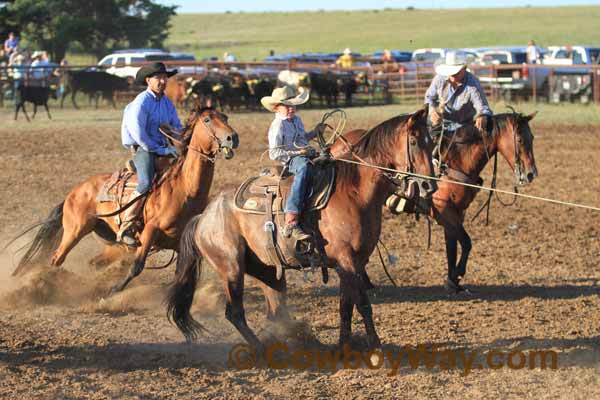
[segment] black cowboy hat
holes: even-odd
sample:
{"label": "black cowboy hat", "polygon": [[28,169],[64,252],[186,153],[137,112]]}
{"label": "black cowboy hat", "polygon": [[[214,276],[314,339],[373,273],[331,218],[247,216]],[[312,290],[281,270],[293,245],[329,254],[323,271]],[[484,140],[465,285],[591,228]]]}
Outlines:
{"label": "black cowboy hat", "polygon": [[167,71],[165,64],[161,62],[156,62],[150,65],[141,67],[136,74],[136,78],[135,80],[137,84],[146,84],[145,78],[150,77],[156,74],[161,73],[165,73],[169,77],[175,75],[179,71],[175,70]]}

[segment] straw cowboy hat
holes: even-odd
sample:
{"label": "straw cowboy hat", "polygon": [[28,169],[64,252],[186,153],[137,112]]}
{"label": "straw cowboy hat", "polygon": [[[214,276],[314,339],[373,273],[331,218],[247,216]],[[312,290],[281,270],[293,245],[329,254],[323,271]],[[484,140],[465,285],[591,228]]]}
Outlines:
{"label": "straw cowboy hat", "polygon": [[435,70],[438,75],[441,75],[446,77],[457,74],[462,68],[466,66],[466,58],[462,55],[454,51],[451,51],[446,54],[445,58],[439,59],[436,63]]}
{"label": "straw cowboy hat", "polygon": [[266,96],[261,99],[261,103],[268,111],[273,112],[275,111],[275,107],[280,104],[294,106],[300,105],[306,103],[309,99],[309,90],[308,90],[300,86],[297,91],[293,86],[287,85],[283,87],[274,89],[271,96]]}
{"label": "straw cowboy hat", "polygon": [[41,57],[43,53],[41,52],[43,51],[34,51],[34,52],[31,57],[32,59],[34,58]]}
{"label": "straw cowboy hat", "polygon": [[345,50],[344,48],[343,54],[347,55],[352,54],[352,50],[350,48],[346,48]]}
{"label": "straw cowboy hat", "polygon": [[159,73],[163,73],[167,74],[167,78],[177,74],[178,70],[167,71],[165,64],[161,62],[156,62],[148,66],[144,66],[140,68],[136,74],[135,82],[138,84],[146,84],[145,79]]}

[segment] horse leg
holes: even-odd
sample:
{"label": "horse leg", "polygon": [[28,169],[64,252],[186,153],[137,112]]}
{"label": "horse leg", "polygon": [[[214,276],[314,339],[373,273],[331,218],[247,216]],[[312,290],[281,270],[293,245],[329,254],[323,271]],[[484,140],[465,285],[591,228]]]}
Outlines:
{"label": "horse leg", "polygon": [[447,281],[445,285],[447,291],[451,294],[455,294],[463,290],[459,283],[459,279],[456,273],[457,247],[458,240],[457,239],[457,230],[452,227],[444,227],[444,233],[448,268]]}
{"label": "horse leg", "polygon": [[244,283],[245,263],[241,260],[237,260],[223,269],[219,270],[224,280],[224,289],[227,301],[225,315],[226,319],[231,322],[246,341],[257,350],[259,354],[264,354],[264,346],[252,330],[247,324],[243,302]]}
{"label": "horse leg", "polygon": [[68,253],[78,244],[81,239],[93,230],[94,223],[94,219],[87,219],[85,215],[79,215],[65,206],[63,218],[63,233],[60,244],[55,251],[51,259],[51,266],[60,266],[64,261]]}
{"label": "horse leg", "polygon": [[131,269],[126,278],[112,288],[111,293],[116,293],[122,291],[129,283],[132,280],[136,277],[143,271],[147,257],[156,236],[159,231],[157,227],[151,223],[147,223],[140,236],[140,240],[141,244],[137,250],[135,259]]}
{"label": "horse leg", "polygon": [[351,335],[351,329],[352,317],[354,306],[352,299],[346,287],[340,285],[340,306],[339,304],[340,322],[339,345],[341,349],[345,345],[350,345]]}
{"label": "horse leg", "polygon": [[472,242],[470,237],[466,231],[463,225],[458,226],[458,240],[461,246],[461,256],[455,272],[457,277],[463,277],[466,273],[466,267],[468,260],[469,255],[472,248]]}
{"label": "horse leg", "polygon": [[35,115],[37,114],[37,104],[35,103],[33,103],[33,113],[31,118],[34,119],[35,119]]}
{"label": "horse leg", "polygon": [[285,272],[280,281],[276,277],[276,271],[273,267],[265,265],[257,259],[251,261],[246,259],[246,273],[255,278],[265,297],[266,303],[266,309],[267,319],[273,322],[286,324],[293,321],[288,311],[286,299],[287,289]]}
{"label": "horse leg", "polygon": [[372,307],[361,276],[354,267],[350,270],[346,270],[339,273],[340,277],[340,315],[341,319],[340,324],[340,345],[342,346],[350,341],[352,312],[355,304],[358,311],[362,316],[365,327],[369,349],[380,348],[381,342],[376,330],[372,313]]}

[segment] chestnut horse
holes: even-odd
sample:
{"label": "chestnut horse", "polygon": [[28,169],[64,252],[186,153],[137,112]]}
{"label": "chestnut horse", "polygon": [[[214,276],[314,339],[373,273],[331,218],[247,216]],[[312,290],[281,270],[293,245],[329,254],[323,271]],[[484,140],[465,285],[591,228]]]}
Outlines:
{"label": "chestnut horse", "polygon": [[[152,189],[147,196],[143,211],[144,227],[139,237],[141,245],[137,248],[134,263],[127,277],[113,288],[113,292],[122,290],[135,277],[143,270],[147,256],[151,248],[170,249],[177,249],[181,232],[192,216],[202,212],[207,203],[214,172],[214,163],[218,152],[223,152],[227,159],[233,158],[233,150],[238,144],[238,136],[234,129],[228,124],[226,116],[212,109],[206,108],[196,108],[191,114],[185,129],[187,145],[184,149],[184,153],[165,172],[160,184]],[[86,235],[93,232],[105,240],[114,242],[118,228],[115,218],[106,216],[116,208],[112,202],[97,202],[96,196],[111,175],[105,174],[90,177],[75,186],[62,203],[52,211],[47,221],[43,223],[27,252],[21,260],[13,275],[21,274],[30,266],[36,263],[45,262],[50,258],[51,265],[60,266],[71,249]]]}
{"label": "chestnut horse", "polygon": [[[482,135],[470,125],[459,129],[454,138],[447,139],[451,142],[442,145],[443,161],[449,169],[460,173],[443,175],[438,183],[438,189],[433,195],[433,202],[430,214],[444,229],[448,270],[446,289],[453,294],[463,291],[460,280],[465,275],[469,253],[472,247],[471,240],[463,225],[466,211],[478,193],[478,189],[453,183],[453,180],[460,180],[466,183],[479,184],[478,177],[491,158],[499,152],[506,160],[515,173],[516,183],[520,185],[530,183],[538,174],[533,153],[533,136],[528,122],[535,117],[535,113],[528,116],[517,113],[508,113],[492,116],[492,133]],[[331,148],[332,155],[339,156],[348,152],[348,145],[342,140],[338,139]],[[345,134],[344,138],[351,144],[358,140],[365,131],[355,130]],[[460,259],[457,264],[457,243],[460,243],[462,251]]]}
{"label": "chestnut horse", "polygon": [[[271,319],[289,321],[289,315],[285,307],[285,272],[279,281],[276,276],[276,268],[270,260],[266,247],[268,240],[264,230],[265,216],[240,212],[234,207],[234,192],[222,192],[213,199],[202,214],[192,219],[184,231],[178,256],[176,277],[170,287],[167,299],[168,316],[189,340],[194,340],[202,326],[190,315],[201,260],[206,260],[221,276],[226,296],[225,315],[249,344],[261,352],[265,348],[246,322],[243,300],[245,273],[258,279],[267,299],[268,315]],[[335,186],[328,203],[322,210],[306,213],[304,220],[323,238],[325,266],[334,267],[340,279],[340,345],[348,344],[351,337],[351,320],[355,305],[363,319],[370,347],[380,347],[380,341],[373,320],[371,304],[366,291],[370,286],[365,279],[365,267],[380,235],[382,219],[382,207],[386,199],[397,187],[390,174],[369,166],[351,164],[335,160],[336,176]],[[433,169],[431,158],[432,143],[426,125],[427,111],[423,109],[412,114],[395,117],[374,127],[355,148],[355,155],[373,165],[431,176]],[[429,193],[420,193],[424,197],[430,197],[435,185],[431,184]]]}

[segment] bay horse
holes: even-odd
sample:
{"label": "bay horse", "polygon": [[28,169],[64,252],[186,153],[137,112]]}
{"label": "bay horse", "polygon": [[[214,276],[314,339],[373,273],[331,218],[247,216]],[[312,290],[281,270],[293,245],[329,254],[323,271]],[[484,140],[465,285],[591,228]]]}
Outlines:
{"label": "bay horse", "polygon": [[[290,322],[285,303],[286,280],[285,271],[279,280],[267,249],[268,238],[264,231],[265,216],[245,213],[235,208],[233,191],[219,193],[209,204],[203,213],[190,221],[182,236],[177,262],[176,275],[167,294],[167,314],[189,341],[194,340],[202,327],[190,314],[202,260],[206,260],[221,277],[226,297],[225,315],[247,342],[260,352],[265,348],[246,322],[243,300],[245,273],[257,279],[266,296],[268,319]],[[340,345],[349,344],[351,336],[351,319],[355,305],[363,319],[368,337],[368,346],[375,348],[381,345],[373,320],[372,307],[366,291],[370,284],[365,278],[365,267],[380,235],[382,220],[382,207],[386,199],[397,187],[390,175],[381,169],[335,160],[336,178],[333,191],[325,208],[305,214],[304,221],[309,220],[316,232],[323,239],[325,265],[335,268],[340,280]],[[356,146],[355,153],[362,160],[374,165],[431,176],[433,169],[431,158],[432,144],[427,129],[426,121],[427,109],[422,109],[410,115],[396,116],[371,129]],[[424,197],[431,197],[430,193],[420,193]],[[430,191],[434,190],[435,184],[430,184]]]}
{"label": "bay horse", "polygon": [[[130,281],[142,272],[149,251],[153,248],[177,250],[180,236],[187,222],[195,215],[202,212],[208,201],[208,197],[213,178],[217,152],[223,152],[226,159],[233,158],[233,150],[239,143],[238,134],[229,124],[225,115],[212,109],[198,107],[193,109],[187,122],[184,135],[187,146],[183,147],[183,154],[165,171],[160,184],[152,189],[147,196],[143,210],[144,227],[139,236],[140,245],[136,250],[135,260],[128,276],[113,288],[113,292],[123,290]],[[22,274],[31,265],[49,260],[52,266],[60,266],[69,252],[87,234],[94,232],[104,240],[114,243],[118,229],[115,218],[106,216],[114,210],[114,202],[97,202],[96,197],[106,181],[111,177],[110,173],[89,177],[74,187],[62,203],[55,207],[46,221],[41,226],[28,250],[19,263],[13,275]],[[125,206],[120,211],[124,213]]]}
{"label": "bay horse", "polygon": [[[444,232],[448,270],[446,289],[452,295],[466,290],[460,284],[460,279],[465,275],[468,258],[472,247],[471,239],[464,227],[464,221],[466,210],[475,198],[479,189],[452,183],[456,181],[480,185],[479,175],[490,160],[499,152],[505,159],[514,172],[517,185],[529,184],[538,175],[533,152],[533,136],[529,124],[536,114],[524,115],[512,111],[512,113],[494,115],[491,120],[491,132],[482,134],[471,125],[460,128],[453,138],[446,138],[441,151],[444,155],[442,162],[447,164],[449,173],[442,176],[438,184],[438,189],[433,195],[430,216],[444,228]],[[338,139],[331,148],[332,155],[339,156],[348,152],[348,145],[343,141]],[[366,130],[356,130],[344,134],[344,139],[352,145]],[[462,249],[460,259],[457,264],[457,246],[459,242]]]}

